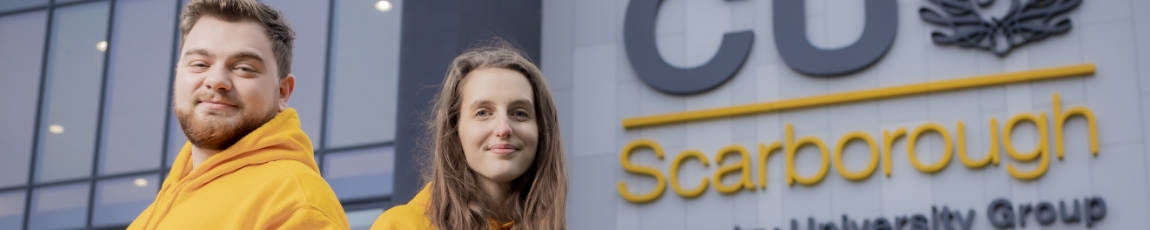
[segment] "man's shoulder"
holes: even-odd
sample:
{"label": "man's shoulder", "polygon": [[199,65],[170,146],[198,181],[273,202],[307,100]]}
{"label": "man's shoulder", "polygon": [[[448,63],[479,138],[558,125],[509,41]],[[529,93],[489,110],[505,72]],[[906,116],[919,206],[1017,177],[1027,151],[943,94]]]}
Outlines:
{"label": "man's shoulder", "polygon": [[265,193],[276,194],[273,199],[279,199],[284,202],[293,203],[295,207],[310,207],[331,215],[338,215],[333,219],[345,219],[342,208],[334,192],[318,172],[301,162],[290,160],[276,160],[257,165],[252,165],[243,170],[250,170],[249,174],[258,176],[260,178],[251,178],[266,181]]}
{"label": "man's shoulder", "polygon": [[285,159],[283,160],[275,160],[257,164],[249,165],[237,171],[238,174],[255,175],[259,176],[262,180],[272,181],[280,183],[303,183],[316,182],[312,180],[318,180],[322,183],[322,178],[320,174],[304,163],[298,161]]}

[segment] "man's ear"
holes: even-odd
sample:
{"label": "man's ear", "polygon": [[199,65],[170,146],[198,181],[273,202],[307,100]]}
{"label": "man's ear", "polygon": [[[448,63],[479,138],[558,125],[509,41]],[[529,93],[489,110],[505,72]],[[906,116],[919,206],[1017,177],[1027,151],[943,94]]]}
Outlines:
{"label": "man's ear", "polygon": [[282,111],[288,108],[288,102],[291,95],[294,90],[294,81],[295,79],[293,74],[289,74],[283,78],[279,80],[279,85],[278,89],[279,101],[277,101],[278,105],[278,111]]}

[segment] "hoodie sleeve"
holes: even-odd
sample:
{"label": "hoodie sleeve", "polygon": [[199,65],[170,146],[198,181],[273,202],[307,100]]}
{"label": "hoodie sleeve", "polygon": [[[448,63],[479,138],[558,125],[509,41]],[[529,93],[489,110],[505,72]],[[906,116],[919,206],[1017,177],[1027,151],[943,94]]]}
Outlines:
{"label": "hoodie sleeve", "polygon": [[312,206],[304,206],[302,207],[281,215],[281,217],[269,223],[266,229],[304,229],[345,230],[350,228],[346,220],[334,220],[331,216]]}

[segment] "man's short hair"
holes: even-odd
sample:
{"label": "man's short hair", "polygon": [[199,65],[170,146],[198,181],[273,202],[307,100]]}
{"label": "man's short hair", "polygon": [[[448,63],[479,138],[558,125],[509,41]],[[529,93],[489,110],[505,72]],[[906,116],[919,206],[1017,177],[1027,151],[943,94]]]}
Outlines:
{"label": "man's short hair", "polygon": [[[212,16],[228,22],[249,21],[255,22],[263,26],[272,46],[277,63],[278,77],[282,79],[288,75],[291,67],[295,34],[283,16],[281,12],[265,4],[250,0],[193,0],[185,6],[182,14],[180,27],[182,34],[182,39],[186,39],[188,34],[198,20],[205,16]],[[183,40],[181,40],[181,50],[183,45]]]}

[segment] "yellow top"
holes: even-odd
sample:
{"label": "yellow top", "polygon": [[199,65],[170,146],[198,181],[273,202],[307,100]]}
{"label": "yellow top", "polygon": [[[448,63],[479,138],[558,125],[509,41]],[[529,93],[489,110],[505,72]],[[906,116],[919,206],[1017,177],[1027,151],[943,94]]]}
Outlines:
{"label": "yellow top", "polygon": [[[399,205],[389,209],[380,216],[374,223],[370,230],[392,230],[435,229],[426,215],[427,208],[430,201],[430,182],[410,201],[405,205]],[[489,229],[500,230],[506,230],[511,229],[513,223],[509,222],[503,223],[493,220],[489,220]]]}
{"label": "yellow top", "polygon": [[198,167],[192,168],[190,142],[184,145],[154,202],[130,225],[127,229],[349,229],[348,221],[335,194],[321,176],[314,160],[311,142],[301,129],[295,110],[289,108],[243,138],[232,146],[210,157]]}

